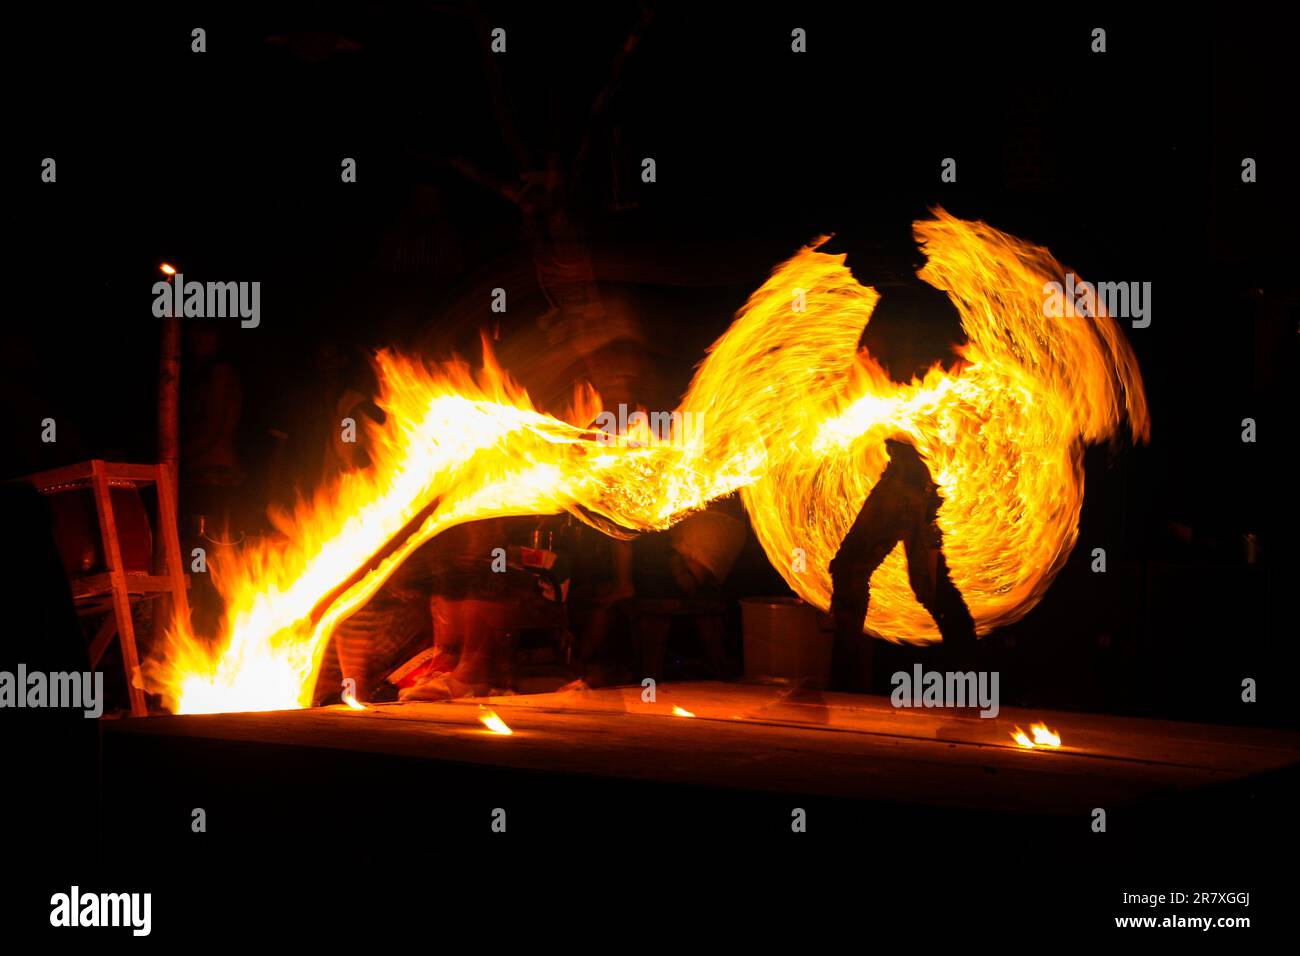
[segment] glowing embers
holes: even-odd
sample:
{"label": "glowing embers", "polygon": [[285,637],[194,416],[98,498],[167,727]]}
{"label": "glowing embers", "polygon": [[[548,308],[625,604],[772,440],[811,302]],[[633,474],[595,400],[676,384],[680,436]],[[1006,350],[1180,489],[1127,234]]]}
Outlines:
{"label": "glowing embers", "polygon": [[1017,726],[1011,736],[1014,741],[1021,747],[1027,749],[1058,749],[1061,745],[1061,738],[1058,733],[1050,729],[1044,723],[1033,723],[1030,729],[1033,739]]}

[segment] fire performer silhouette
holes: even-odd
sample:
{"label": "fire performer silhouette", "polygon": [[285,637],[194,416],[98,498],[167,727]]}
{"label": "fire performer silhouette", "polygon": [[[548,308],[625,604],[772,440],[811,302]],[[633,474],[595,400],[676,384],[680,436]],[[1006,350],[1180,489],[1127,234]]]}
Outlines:
{"label": "fire performer silhouette", "polygon": [[928,469],[914,446],[907,442],[891,438],[885,442],[890,462],[867,498],[829,566],[832,582],[831,612],[836,627],[831,673],[834,689],[865,690],[870,682],[873,639],[863,633],[870,597],[870,577],[901,540],[905,548],[910,585],[917,598],[935,620],[945,644],[959,659],[968,656],[975,646],[975,623],[957,587],[953,584],[942,549],[942,533],[935,518],[942,499]]}

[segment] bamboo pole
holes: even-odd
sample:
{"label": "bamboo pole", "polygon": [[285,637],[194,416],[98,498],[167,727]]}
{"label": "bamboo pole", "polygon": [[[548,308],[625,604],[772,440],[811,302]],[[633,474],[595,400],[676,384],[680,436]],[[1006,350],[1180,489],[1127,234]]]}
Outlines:
{"label": "bamboo pole", "polygon": [[[160,341],[158,388],[158,462],[163,465],[158,481],[168,483],[170,496],[159,490],[158,527],[154,542],[154,567],[164,566],[168,556],[165,542],[180,532],[180,528],[162,529],[161,524],[169,519],[178,523],[180,512],[178,491],[179,455],[179,386],[181,347],[180,320],[169,306],[162,322]],[[170,622],[156,607],[153,616],[152,636],[155,647],[164,635]],[[182,612],[179,601],[171,601],[169,609],[173,618]],[[175,270],[165,269],[168,284],[173,281]],[[162,502],[169,497],[173,508],[164,509]]]}
{"label": "bamboo pole", "polygon": [[173,496],[177,494],[177,479],[179,459],[179,432],[178,417],[181,338],[180,321],[169,308],[162,321],[158,394],[158,457],[160,463],[169,466]]}

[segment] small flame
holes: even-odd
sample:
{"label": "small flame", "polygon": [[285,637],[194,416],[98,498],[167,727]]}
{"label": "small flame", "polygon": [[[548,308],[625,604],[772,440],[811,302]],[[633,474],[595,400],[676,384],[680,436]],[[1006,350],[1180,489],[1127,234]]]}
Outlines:
{"label": "small flame", "polygon": [[166,275],[171,276],[175,275],[177,270],[171,265],[165,262],[160,265],[160,270]]}
{"label": "small flame", "polygon": [[1061,744],[1061,738],[1057,733],[1049,729],[1045,724],[1038,723],[1031,726],[1031,730],[1034,736],[1034,743],[1039,746],[1045,746],[1053,748],[1059,748]]}
{"label": "small flame", "polygon": [[514,731],[493,711],[486,708],[481,708],[480,720],[488,730],[495,734],[504,735],[512,735]]}
{"label": "small flame", "polygon": [[1057,748],[1061,747],[1061,738],[1058,733],[1050,729],[1043,723],[1031,724],[1032,740],[1017,726],[1011,736],[1020,747],[1028,749],[1035,749],[1036,747]]}
{"label": "small flame", "polygon": [[694,713],[674,704],[672,711],[673,715],[683,717],[691,718],[696,717]]}
{"label": "small flame", "polygon": [[343,702],[353,710],[365,710],[368,708],[356,699],[356,697],[351,694],[346,694],[342,695]]}

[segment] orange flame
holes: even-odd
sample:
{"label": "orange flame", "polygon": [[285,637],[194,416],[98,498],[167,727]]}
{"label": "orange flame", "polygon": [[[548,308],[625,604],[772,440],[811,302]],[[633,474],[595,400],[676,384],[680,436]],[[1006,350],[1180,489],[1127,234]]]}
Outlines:
{"label": "orange flame", "polygon": [[1043,723],[1031,724],[1032,740],[1017,726],[1011,735],[1013,740],[1020,746],[1027,749],[1034,749],[1039,746],[1053,749],[1061,747],[1061,738],[1059,734],[1051,730]]}
{"label": "orange flame", "polygon": [[[1045,251],[986,226],[955,219],[939,210],[934,220],[915,223],[915,234],[929,260],[919,277],[949,294],[969,339],[954,371],[936,366],[906,386],[893,383],[867,352],[851,357],[879,296],[858,284],[840,257],[807,249],[777,269],[750,301],[701,369],[686,400],[687,406],[708,406],[712,438],[740,442],[757,427],[764,431],[763,477],[740,492],[758,537],[781,576],[803,599],[825,610],[830,599],[829,563],[888,460],[882,440],[900,432],[910,437],[929,467],[944,499],[938,514],[947,564],[982,634],[1020,618],[1036,604],[1074,547],[1083,495],[1083,447],[1116,435],[1123,417],[1143,440],[1149,431],[1145,397],[1133,353],[1112,317],[1053,319],[1045,315],[1043,286],[1063,278],[1064,268]],[[911,591],[901,544],[873,575],[867,631],[894,641],[921,643],[940,639],[937,628]],[[806,312],[790,314],[790,288],[808,289]],[[804,570],[795,572],[788,556],[802,548]],[[727,385],[743,367],[746,388]]]}
{"label": "orange flame", "polygon": [[481,708],[483,712],[478,719],[493,733],[501,735],[512,735],[513,731],[504,721],[501,717],[491,710],[486,708]]}
{"label": "orange flame", "polygon": [[691,718],[695,717],[694,713],[675,704],[672,709],[672,714],[676,716]]}
{"label": "orange flame", "polygon": [[[1083,446],[1116,436],[1125,417],[1138,439],[1148,434],[1146,403],[1135,359],[1113,318],[1046,318],[1043,288],[1065,272],[1047,252],[980,223],[961,221],[937,209],[934,219],[914,224],[928,261],[920,277],[950,295],[968,336],[958,364],[905,385],[895,384],[857,343],[879,296],[856,281],[840,256],[805,248],[774,271],[708,353],[680,407],[700,426],[618,443],[586,427],[600,404],[590,389],[577,397],[572,423],[539,412],[497,365],[485,341],[484,369],[477,377],[460,361],[436,368],[384,351],[376,359],[385,423],[370,426],[371,468],[345,473],[287,514],[272,516],[281,537],[210,563],[226,608],[220,636],[209,643],[178,620],[145,673],[170,708],[181,713],[291,709],[309,706],[321,657],[334,627],[366,602],[408,555],[431,537],[461,522],[500,516],[569,512],[614,537],[666,528],[718,497],[739,489],[761,545],[796,593],[821,609],[830,605],[829,561],[887,461],[882,440],[900,432],[912,437],[945,497],[939,513],[948,565],[982,633],[1020,618],[1036,604],[1074,546],[1083,492]],[[928,642],[940,638],[933,621],[912,595],[900,546],[874,574],[867,632],[892,641]],[[806,311],[791,311],[791,289],[805,289]],[[806,555],[802,573],[793,571],[789,557],[797,547]]]}
{"label": "orange flame", "polygon": [[1055,732],[1048,729],[1045,724],[1038,723],[1031,725],[1031,730],[1034,736],[1034,743],[1038,746],[1045,746],[1053,748],[1059,748],[1061,744],[1061,737]]}

